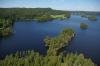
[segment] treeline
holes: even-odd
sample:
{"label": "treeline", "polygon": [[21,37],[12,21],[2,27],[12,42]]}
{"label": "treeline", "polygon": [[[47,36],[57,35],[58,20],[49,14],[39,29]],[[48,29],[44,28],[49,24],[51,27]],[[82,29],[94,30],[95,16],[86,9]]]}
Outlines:
{"label": "treeline", "polygon": [[100,15],[100,12],[98,10],[97,12],[91,11],[70,11],[71,14],[75,14],[79,15],[83,13],[84,13],[88,15],[98,15],[96,16]]}
{"label": "treeline", "polygon": [[46,19],[46,21],[54,18],[50,15],[62,15],[66,17],[70,17],[70,13],[68,11],[54,10],[50,8],[0,8],[0,17],[7,18],[7,17],[12,18],[12,17],[16,20],[22,19],[20,20],[27,19],[35,19],[41,21],[42,21],[42,18],[44,22]]}
{"label": "treeline", "polygon": [[70,11],[70,13],[76,15],[80,15],[82,17],[89,18],[87,19],[93,21],[97,20],[97,17],[96,16],[100,15],[100,12],[96,12],[88,11]]}
{"label": "treeline", "polygon": [[32,51],[25,51],[21,52],[16,52],[15,54],[7,55],[5,59],[1,60],[0,61],[0,66],[97,66],[90,60],[92,59],[88,59],[84,58],[84,55],[82,54],[78,54],[68,53],[68,54],[64,56],[65,55],[57,55],[59,56],[55,55],[51,55],[53,56],[48,55],[44,56],[39,54],[39,53]]}
{"label": "treeline", "polygon": [[98,20],[97,19],[96,15],[92,14],[88,14],[84,12],[80,14],[82,18],[83,17],[88,18],[88,20],[94,21]]}

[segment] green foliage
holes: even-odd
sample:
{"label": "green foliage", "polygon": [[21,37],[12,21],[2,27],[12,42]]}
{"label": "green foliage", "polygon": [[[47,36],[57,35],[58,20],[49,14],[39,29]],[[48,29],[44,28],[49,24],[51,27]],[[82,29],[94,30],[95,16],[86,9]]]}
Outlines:
{"label": "green foliage", "polygon": [[80,23],[80,28],[83,29],[87,29],[88,27],[88,25],[84,23]]}
{"label": "green foliage", "polygon": [[80,55],[71,53],[69,54],[68,54],[64,57],[63,58],[64,64],[67,64],[64,66],[95,66],[94,62],[93,64],[92,61],[89,59],[85,59],[83,54],[78,54]]}
{"label": "green foliage", "polygon": [[81,16],[82,17],[88,18],[88,20],[95,21],[97,20],[96,15],[86,13],[82,13]]}
{"label": "green foliage", "polygon": [[40,22],[44,22],[49,21],[54,19],[49,15],[45,15],[41,16],[35,17],[36,20]]}
{"label": "green foliage", "polygon": [[73,30],[71,29],[64,29],[58,36],[54,37],[48,37],[48,36],[44,39],[45,45],[45,46],[49,47],[48,52],[48,54],[52,55],[50,54],[54,55],[58,52],[56,51],[63,47],[66,46],[68,46],[69,43],[68,42],[72,39],[70,38],[74,37],[74,33],[75,34]]}
{"label": "green foliage", "polygon": [[7,18],[8,19],[0,18],[0,37],[3,36],[1,37],[9,36],[12,32],[12,28],[11,27],[13,23],[12,20]]}
{"label": "green foliage", "polygon": [[80,55],[77,54],[69,53],[65,56],[61,55],[55,56],[48,56],[50,55],[43,56],[36,52],[32,51],[24,51],[24,53],[22,52],[17,52],[14,54],[13,54],[6,56],[6,58],[2,60],[0,60],[0,66],[95,66],[95,64],[89,59],[84,58],[83,54],[78,54]]}
{"label": "green foliage", "polygon": [[87,17],[89,18],[88,19],[92,21],[96,21],[97,19],[95,15],[91,15]]}
{"label": "green foliage", "polygon": [[[8,17],[14,20],[18,20],[21,19],[19,20],[32,19],[36,19],[36,20],[40,21],[44,22],[42,21],[47,21],[53,19],[55,19],[50,16],[52,15],[56,16],[54,15],[62,15],[62,14],[66,16],[64,17],[70,17],[70,13],[66,11],[54,10],[50,8],[0,8],[0,17],[4,18],[8,18]],[[61,16],[61,18],[62,18],[62,17]]]}
{"label": "green foliage", "polygon": [[3,23],[1,19],[0,20],[0,28],[4,27],[3,26]]}
{"label": "green foliage", "polygon": [[2,36],[8,36],[13,32],[11,27],[8,27],[2,30]]}
{"label": "green foliage", "polygon": [[68,18],[63,14],[61,15],[52,15],[50,16],[54,19],[63,19]]}

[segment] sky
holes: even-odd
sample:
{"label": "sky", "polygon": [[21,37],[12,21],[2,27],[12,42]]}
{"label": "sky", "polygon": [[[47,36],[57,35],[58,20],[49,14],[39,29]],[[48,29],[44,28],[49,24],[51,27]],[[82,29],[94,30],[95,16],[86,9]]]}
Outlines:
{"label": "sky", "polygon": [[32,8],[39,8],[37,7],[44,8],[49,8],[47,7],[59,10],[65,10],[74,11],[72,10],[77,11],[100,11],[100,0],[0,0],[0,7],[5,8],[19,7]]}

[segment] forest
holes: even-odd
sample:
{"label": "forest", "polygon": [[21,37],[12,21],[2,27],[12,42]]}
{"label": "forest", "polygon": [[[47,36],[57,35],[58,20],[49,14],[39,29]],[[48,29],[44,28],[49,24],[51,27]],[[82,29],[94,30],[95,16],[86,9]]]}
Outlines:
{"label": "forest", "polygon": [[0,61],[0,66],[97,66],[90,60],[92,59],[86,59],[83,54],[79,54],[75,53],[77,54],[69,53],[66,55],[61,55],[63,54],[57,55],[48,55],[44,56],[39,54],[39,53],[32,51],[24,51],[22,52],[17,52],[14,54],[7,55],[5,59],[1,60]]}
{"label": "forest", "polygon": [[[42,18],[44,22],[46,20],[46,21],[52,19],[56,19],[52,17],[52,15],[55,16],[59,15],[63,15],[63,16],[59,18],[67,17],[68,19],[70,17],[70,13],[68,11],[54,10],[50,8],[0,8],[0,17],[3,18],[12,18],[16,20],[30,19],[34,19],[37,20],[42,21]],[[45,20],[44,20],[44,19],[45,19]]]}

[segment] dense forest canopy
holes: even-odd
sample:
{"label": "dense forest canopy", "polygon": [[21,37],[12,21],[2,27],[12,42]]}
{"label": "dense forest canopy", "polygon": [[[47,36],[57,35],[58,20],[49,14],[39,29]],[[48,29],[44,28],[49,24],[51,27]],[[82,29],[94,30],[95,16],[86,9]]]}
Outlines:
{"label": "dense forest canopy", "polygon": [[71,14],[67,11],[55,10],[54,10],[50,8],[0,8],[0,17],[4,18],[7,17],[13,18],[16,19],[32,19],[40,16],[47,15],[45,16],[52,15],[60,15],[65,14],[63,15],[69,17],[70,15]]}
{"label": "dense forest canopy", "polygon": [[6,56],[6,58],[2,60],[0,60],[0,66],[95,66],[95,64],[90,60],[92,59],[86,59],[83,54],[78,54],[68,53],[68,54],[64,56],[65,55],[57,55],[59,56],[55,55],[48,55],[44,56],[39,54],[39,53],[32,51],[25,51],[21,52],[17,52],[14,54],[13,54]]}
{"label": "dense forest canopy", "polygon": [[46,48],[47,46],[48,48],[48,52],[47,50],[49,56],[50,55],[57,55],[59,49],[63,48],[64,46],[68,46],[69,45],[69,41],[71,41],[71,40],[75,35],[75,34],[74,30],[73,30],[69,28],[70,29],[67,28],[63,30],[58,36],[54,37],[49,37],[47,36],[44,40]]}

